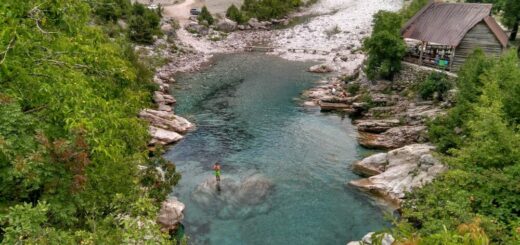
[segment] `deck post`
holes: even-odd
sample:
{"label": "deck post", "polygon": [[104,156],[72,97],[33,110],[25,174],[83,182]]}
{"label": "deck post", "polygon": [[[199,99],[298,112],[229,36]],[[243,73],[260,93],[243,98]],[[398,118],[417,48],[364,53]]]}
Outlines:
{"label": "deck post", "polygon": [[454,59],[455,59],[455,55],[456,47],[454,46],[452,46],[452,51],[451,55],[450,60],[449,70],[452,71],[453,67]]}
{"label": "deck post", "polygon": [[426,42],[423,41],[421,45],[419,60],[419,65],[422,65],[423,61],[423,55],[425,47]]}

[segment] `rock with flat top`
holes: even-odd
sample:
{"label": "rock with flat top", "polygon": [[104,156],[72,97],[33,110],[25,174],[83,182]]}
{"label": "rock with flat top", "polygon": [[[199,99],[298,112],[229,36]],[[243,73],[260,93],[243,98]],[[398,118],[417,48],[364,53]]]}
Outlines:
{"label": "rock with flat top", "polygon": [[172,95],[166,94],[160,91],[155,91],[153,97],[154,102],[158,104],[166,104],[171,105],[176,103],[176,101],[174,97]]}
{"label": "rock with flat top", "polygon": [[237,28],[237,24],[236,22],[226,18],[220,20],[217,25],[217,29],[221,31],[228,32],[232,32],[236,30]]}
{"label": "rock with flat top", "polygon": [[375,133],[382,133],[390,129],[390,128],[398,126],[401,122],[397,119],[383,119],[379,120],[358,120],[354,122],[357,126],[358,131],[364,132]]}
{"label": "rock with flat top", "polygon": [[161,227],[161,231],[166,232],[171,231],[176,229],[178,224],[184,219],[183,211],[186,205],[179,201],[174,197],[163,202],[157,218],[157,223]]}
{"label": "rock with flat top", "polygon": [[365,179],[356,180],[349,182],[349,184],[382,197],[397,204],[405,197],[405,193],[409,192],[416,188],[420,188],[427,183],[431,182],[435,177],[446,170],[446,167],[442,165],[440,161],[433,156],[434,146],[427,144],[413,144],[390,151],[386,155],[387,162],[385,170],[381,173]]}
{"label": "rock with flat top", "polygon": [[152,126],[176,132],[182,134],[186,133],[191,130],[195,128],[194,124],[193,124],[184,118],[173,114],[173,113],[165,111],[154,110],[150,109],[144,109],[139,113],[139,117],[149,121]]}
{"label": "rock with flat top", "polygon": [[159,104],[158,106],[158,110],[161,111],[172,112],[173,110],[171,106],[164,104]]}
{"label": "rock with flat top", "polygon": [[358,138],[359,144],[367,148],[374,149],[395,149],[410,144],[417,143],[421,143],[426,141],[426,131],[427,127],[421,125],[419,126],[405,126],[395,127],[388,130],[381,134],[377,134],[364,132],[360,132]]}
{"label": "rock with flat top", "polygon": [[352,170],[356,173],[360,174],[360,175],[368,177],[380,174],[383,172],[388,164],[387,153],[378,153],[363,159],[363,160],[356,162],[352,165]]}
{"label": "rock with flat top", "polygon": [[150,126],[149,128],[149,132],[152,137],[152,141],[149,143],[153,145],[155,144],[166,145],[174,143],[179,141],[184,138],[183,137],[183,136],[173,131],[166,130],[161,128],[153,127],[155,126]]}

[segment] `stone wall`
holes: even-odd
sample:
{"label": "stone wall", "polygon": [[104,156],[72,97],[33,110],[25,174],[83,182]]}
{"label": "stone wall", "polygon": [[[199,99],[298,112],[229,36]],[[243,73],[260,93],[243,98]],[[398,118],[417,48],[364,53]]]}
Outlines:
{"label": "stone wall", "polygon": [[407,88],[409,88],[418,83],[424,81],[426,77],[433,72],[438,72],[447,74],[449,77],[456,78],[456,74],[427,67],[421,66],[414,64],[406,62],[402,62],[402,68],[400,72],[394,77],[393,86],[395,89],[400,90]]}

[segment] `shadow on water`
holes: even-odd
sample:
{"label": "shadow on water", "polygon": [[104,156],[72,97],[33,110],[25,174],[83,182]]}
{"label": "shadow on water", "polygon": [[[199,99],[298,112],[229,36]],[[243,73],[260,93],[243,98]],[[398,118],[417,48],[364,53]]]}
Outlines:
{"label": "shadow on water", "polygon": [[[273,57],[254,54],[218,55],[216,65],[200,73],[180,75],[174,94],[178,102],[177,113],[195,121],[199,128],[165,154],[166,158],[175,162],[183,177],[173,193],[187,205],[184,224],[193,244],[341,244],[359,238],[369,231],[379,229],[387,225],[380,209],[361,194],[344,186],[347,181],[359,178],[348,170],[349,164],[367,152],[358,146],[355,139],[356,133],[348,118],[337,114],[322,114],[317,109],[299,107],[296,100],[302,91],[312,86],[320,77],[303,71],[312,63],[291,62]],[[217,161],[222,162],[222,179],[217,186],[211,167]]]}

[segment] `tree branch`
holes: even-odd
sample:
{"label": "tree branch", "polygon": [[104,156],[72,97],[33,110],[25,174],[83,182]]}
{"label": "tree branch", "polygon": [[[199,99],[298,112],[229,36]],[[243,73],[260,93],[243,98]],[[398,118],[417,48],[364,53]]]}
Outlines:
{"label": "tree branch", "polygon": [[3,64],[6,59],[8,51],[12,48],[12,44],[14,43],[15,39],[15,37],[13,37],[8,44],[8,45],[5,51],[1,52],[0,54],[2,57],[1,61],[0,59],[0,64]]}

